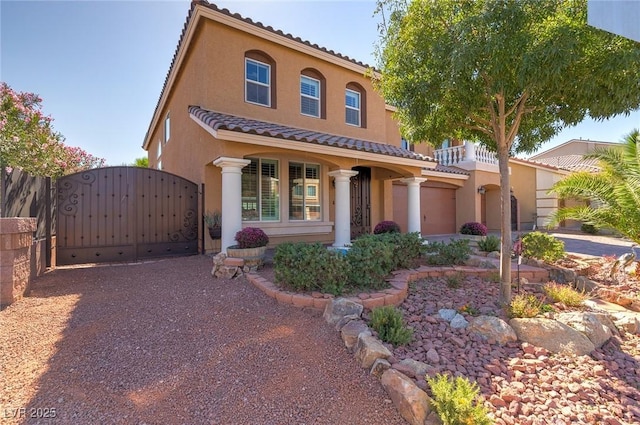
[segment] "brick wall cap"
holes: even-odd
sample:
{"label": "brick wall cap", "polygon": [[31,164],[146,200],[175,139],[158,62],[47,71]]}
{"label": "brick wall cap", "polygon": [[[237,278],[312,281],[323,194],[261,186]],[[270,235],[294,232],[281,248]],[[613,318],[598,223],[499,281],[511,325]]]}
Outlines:
{"label": "brick wall cap", "polygon": [[13,218],[0,218],[0,234],[8,234],[27,233],[34,232],[37,228],[37,223],[36,218],[22,218],[17,217]]}

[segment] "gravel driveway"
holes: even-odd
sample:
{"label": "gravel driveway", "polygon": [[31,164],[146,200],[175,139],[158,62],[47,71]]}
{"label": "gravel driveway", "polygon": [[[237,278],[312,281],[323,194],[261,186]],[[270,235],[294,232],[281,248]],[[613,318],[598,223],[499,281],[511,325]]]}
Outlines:
{"label": "gravel driveway", "polygon": [[[338,333],[323,322],[320,313],[277,304],[243,279],[231,280],[214,279],[210,276],[211,260],[203,255],[138,264],[55,270],[35,280],[31,296],[0,312],[0,423],[112,424],[405,424],[377,380],[366,373],[345,350]],[[25,420],[13,416],[35,416]]]}

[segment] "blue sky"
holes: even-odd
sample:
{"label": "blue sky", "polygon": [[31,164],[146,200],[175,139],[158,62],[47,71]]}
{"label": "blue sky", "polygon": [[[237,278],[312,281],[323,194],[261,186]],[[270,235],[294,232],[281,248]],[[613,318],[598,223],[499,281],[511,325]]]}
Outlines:
{"label": "blue sky", "polygon": [[[13,1],[1,0],[0,5],[0,80],[6,82],[15,90],[38,93],[43,99],[44,112],[54,118],[54,129],[65,136],[68,145],[81,147],[93,155],[106,158],[108,165],[122,165],[147,154],[141,147],[190,6],[190,1]],[[372,17],[376,1],[354,0],[332,1],[280,1],[276,0],[246,1],[215,1],[220,6],[368,64],[374,65],[373,49],[377,38],[378,17]],[[587,122],[564,131],[545,145],[545,149],[573,138],[607,141],[618,141],[634,128],[640,127],[640,111],[628,116],[599,123]]]}

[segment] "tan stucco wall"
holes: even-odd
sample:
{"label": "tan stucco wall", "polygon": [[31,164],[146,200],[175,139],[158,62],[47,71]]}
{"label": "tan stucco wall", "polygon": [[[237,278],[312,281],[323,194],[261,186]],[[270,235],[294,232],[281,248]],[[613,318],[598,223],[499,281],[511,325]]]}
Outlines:
{"label": "tan stucco wall", "polygon": [[514,195],[518,201],[518,219],[520,230],[531,230],[534,222],[534,215],[537,214],[536,209],[536,175],[538,170],[534,167],[512,162],[510,163],[511,173],[511,185]]}

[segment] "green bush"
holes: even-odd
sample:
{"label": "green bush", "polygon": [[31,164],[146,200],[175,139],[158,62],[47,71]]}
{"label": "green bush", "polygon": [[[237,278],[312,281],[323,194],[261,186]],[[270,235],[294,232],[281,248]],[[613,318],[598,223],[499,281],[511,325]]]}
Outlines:
{"label": "green bush", "polygon": [[426,246],[426,251],[432,255],[427,256],[427,262],[432,265],[457,265],[462,264],[470,257],[471,251],[468,239],[461,239],[455,240],[451,239],[449,243],[439,242],[433,242]]}
{"label": "green bush", "polygon": [[344,255],[335,251],[329,250],[319,243],[310,244],[304,243],[284,243],[277,246],[274,255],[274,268],[276,281],[288,285],[297,291],[319,291],[339,295],[343,292],[349,276],[349,265]]}
{"label": "green bush", "polygon": [[396,345],[405,345],[411,341],[413,334],[413,330],[405,326],[401,311],[393,306],[385,306],[372,309],[370,326],[378,333],[378,337],[383,341]]}
{"label": "green bush", "polygon": [[414,266],[413,261],[423,255],[426,251],[421,235],[417,232],[403,234],[399,233],[391,233],[381,234],[376,237],[383,239],[384,242],[392,245],[394,250],[393,261],[394,261],[393,270],[408,268]]}
{"label": "green bush", "polygon": [[522,238],[523,254],[526,257],[538,259],[550,263],[554,262],[564,257],[565,253],[564,246],[564,242],[550,235],[540,232],[532,232],[527,234]]}
{"label": "green bush", "polygon": [[532,295],[519,294],[514,297],[513,298],[510,304],[508,313],[511,318],[532,318],[537,316],[543,311],[543,304],[536,296]]}
{"label": "green bush", "polygon": [[587,224],[585,223],[581,225],[581,230],[582,232],[594,235],[598,233],[598,228],[595,226],[591,224]]}
{"label": "green bush", "polygon": [[439,416],[444,425],[464,425],[468,424],[479,425],[489,425],[493,423],[488,416],[488,411],[479,399],[479,389],[476,383],[472,383],[466,378],[462,377],[450,378],[444,375],[439,374],[432,378],[427,378],[433,396],[431,402],[434,409]]}
{"label": "green bush", "polygon": [[547,296],[556,302],[560,302],[567,306],[576,307],[581,306],[587,297],[584,293],[579,292],[567,285],[559,284],[554,282],[550,282],[544,285],[544,290]]}
{"label": "green bush", "polygon": [[478,243],[478,247],[481,251],[486,252],[492,252],[500,250],[500,238],[493,235],[488,235],[480,240]]}
{"label": "green bush", "polygon": [[396,263],[394,251],[395,247],[388,241],[389,235],[364,235],[354,241],[346,256],[347,261],[350,267],[350,277],[349,284],[356,288],[362,289],[366,288],[373,289],[381,289],[387,285],[385,281],[386,276],[390,274]]}

